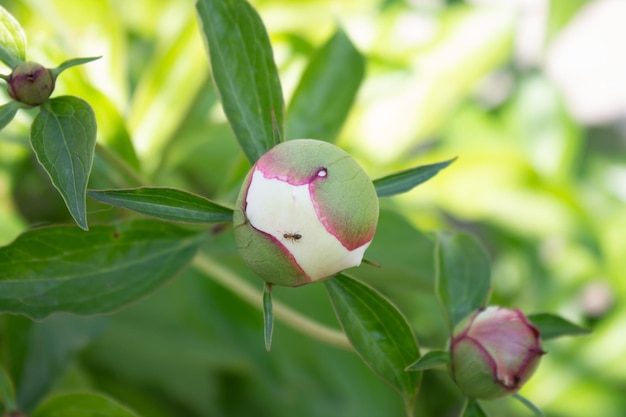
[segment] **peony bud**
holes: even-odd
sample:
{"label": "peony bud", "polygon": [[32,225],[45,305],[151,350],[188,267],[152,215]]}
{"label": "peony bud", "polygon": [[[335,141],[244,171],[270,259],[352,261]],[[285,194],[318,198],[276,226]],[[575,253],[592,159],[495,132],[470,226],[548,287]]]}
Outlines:
{"label": "peony bud", "polygon": [[378,218],[378,198],[373,184],[361,167],[344,151],[330,143],[309,139],[287,141],[276,146],[261,157],[251,169],[242,186],[236,205],[234,216],[234,231],[240,254],[246,263],[265,281],[274,285],[297,286],[328,278],[343,270],[360,264],[364,254],[374,235]]}
{"label": "peony bud", "polygon": [[53,92],[55,84],[55,78],[50,70],[37,63],[31,62],[23,62],[15,67],[8,80],[8,94],[15,100],[30,106],[36,106],[41,104],[47,100]]}
{"label": "peony bud", "polygon": [[471,315],[468,320],[460,325],[461,330],[454,335],[451,343],[452,371],[454,379],[463,392],[468,396],[481,399],[493,399],[516,393],[535,371],[543,352],[541,346],[540,333],[518,309],[512,310],[494,306],[490,306]]}

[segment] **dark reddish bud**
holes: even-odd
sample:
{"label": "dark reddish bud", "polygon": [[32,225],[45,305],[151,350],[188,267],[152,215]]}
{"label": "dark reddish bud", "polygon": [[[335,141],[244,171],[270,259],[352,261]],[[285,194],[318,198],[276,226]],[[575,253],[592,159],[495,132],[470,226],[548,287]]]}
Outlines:
{"label": "dark reddish bud", "polygon": [[41,104],[46,101],[54,90],[55,82],[55,78],[50,70],[37,63],[31,62],[21,62],[13,71],[9,77],[8,82],[8,93],[14,100],[30,106],[36,106]]}

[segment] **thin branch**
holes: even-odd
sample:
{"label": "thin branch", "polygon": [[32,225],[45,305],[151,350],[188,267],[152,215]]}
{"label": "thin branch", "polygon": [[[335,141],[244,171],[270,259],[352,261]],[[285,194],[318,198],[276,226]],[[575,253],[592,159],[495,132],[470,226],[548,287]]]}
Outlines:
{"label": "thin branch", "polygon": [[[273,313],[275,318],[297,331],[331,345],[345,349],[351,350],[352,346],[343,332],[331,328],[312,320],[289,307],[277,301],[273,301]],[[205,254],[200,254],[193,260],[193,266],[240,297],[242,299],[260,310],[263,308],[262,301],[262,292],[245,281],[235,273],[221,265]]]}
{"label": "thin branch", "polygon": [[107,148],[103,146],[99,143],[96,144],[95,152],[100,156],[113,167],[120,172],[130,180],[134,182],[137,186],[145,185],[147,181],[133,168],[129,165],[122,159],[116,154],[112,152]]}

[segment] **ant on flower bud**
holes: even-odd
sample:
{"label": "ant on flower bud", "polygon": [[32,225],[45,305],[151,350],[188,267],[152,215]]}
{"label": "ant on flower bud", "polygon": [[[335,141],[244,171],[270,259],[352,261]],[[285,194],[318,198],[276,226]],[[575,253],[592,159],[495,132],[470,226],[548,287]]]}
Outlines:
{"label": "ant on flower bud", "polygon": [[298,233],[284,233],[283,236],[286,239],[296,242],[302,238],[302,235]]}

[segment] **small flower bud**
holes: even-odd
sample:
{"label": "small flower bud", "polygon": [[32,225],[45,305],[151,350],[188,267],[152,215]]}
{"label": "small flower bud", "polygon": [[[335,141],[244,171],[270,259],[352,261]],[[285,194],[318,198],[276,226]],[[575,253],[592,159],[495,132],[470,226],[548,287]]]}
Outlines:
{"label": "small flower bud", "polygon": [[31,62],[23,62],[15,67],[8,80],[8,94],[15,100],[30,106],[36,106],[41,104],[47,100],[53,92],[55,84],[55,78],[50,70],[37,63]]}
{"label": "small flower bud", "polygon": [[330,143],[307,139],[287,141],[276,146],[261,157],[251,169],[243,184],[236,204],[234,216],[234,231],[240,254],[244,260],[261,278],[273,285],[298,286],[330,277],[345,269],[359,265],[374,235],[378,219],[378,198],[372,182],[358,164],[344,151]]}
{"label": "small flower bud", "polygon": [[518,309],[511,310],[495,306],[490,306],[473,314],[465,322],[460,325],[451,342],[452,371],[454,379],[462,391],[470,397],[481,399],[494,399],[515,393],[529,379],[536,369],[543,353],[541,346],[540,333]]}

